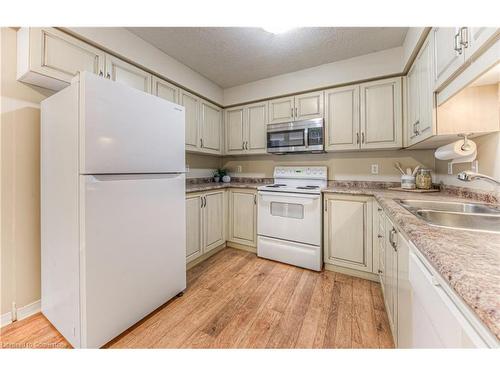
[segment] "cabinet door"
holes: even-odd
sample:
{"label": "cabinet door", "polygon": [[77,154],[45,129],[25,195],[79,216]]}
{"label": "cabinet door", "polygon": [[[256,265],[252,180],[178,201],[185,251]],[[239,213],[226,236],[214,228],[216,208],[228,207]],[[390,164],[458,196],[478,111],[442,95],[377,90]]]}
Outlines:
{"label": "cabinet door", "polygon": [[397,233],[391,221],[386,217],[385,229],[386,233],[385,265],[386,273],[385,277],[386,283],[384,293],[384,297],[389,321],[395,344],[397,345],[397,312],[396,308],[397,304],[397,251],[395,250],[391,241]]}
{"label": "cabinet door", "polygon": [[490,27],[468,27],[463,31],[463,35],[467,40],[468,45],[466,49],[465,48],[466,59],[473,56],[483,45],[500,33],[500,28]]}
{"label": "cabinet door", "polygon": [[152,76],[151,74],[137,67],[111,55],[107,54],[106,57],[106,77],[107,77],[114,81],[119,82],[139,90],[150,93],[151,92]]}
{"label": "cabinet door", "polygon": [[304,120],[316,118],[323,118],[324,113],[323,110],[324,99],[323,94],[323,90],[318,92],[313,92],[295,96],[295,105],[294,116],[295,120]]}
{"label": "cabinet door", "polygon": [[246,138],[244,135],[245,131],[245,117],[246,111],[244,107],[236,107],[225,110],[225,127],[226,147],[225,152],[228,154],[243,154],[245,150],[245,146]]}
{"label": "cabinet door", "polygon": [[247,123],[247,140],[246,149],[247,153],[260,154],[266,153],[267,149],[267,113],[268,111],[267,102],[263,102],[252,104],[247,106],[247,114],[248,118]]}
{"label": "cabinet door", "polygon": [[157,96],[174,103],[179,103],[179,88],[172,84],[168,82],[157,77],[153,77],[153,87],[152,91],[153,95]]}
{"label": "cabinet door", "polygon": [[332,197],[330,196],[325,198],[326,211],[324,224],[325,226],[325,263],[337,265],[353,269],[372,272],[372,205],[369,197],[357,196],[338,196]]}
{"label": "cabinet door", "polygon": [[460,28],[448,27],[437,27],[432,30],[434,41],[435,72],[434,77],[434,88],[437,89],[460,68],[465,61],[465,54],[459,45],[455,45],[455,43],[459,43],[459,36],[457,36]]}
{"label": "cabinet door", "polygon": [[233,242],[255,247],[256,245],[256,190],[233,189],[229,191],[229,240]]}
{"label": "cabinet door", "polygon": [[221,152],[221,138],[222,116],[222,110],[218,107],[206,101],[202,100],[200,106],[200,123],[202,143],[201,146],[201,150],[209,153],[220,154]]}
{"label": "cabinet door", "polygon": [[398,148],[402,148],[402,106],[401,77],[382,80],[366,83],[360,86],[361,93],[360,97],[361,105],[361,113],[360,117],[361,125],[361,149],[375,149]]}
{"label": "cabinet door", "polygon": [[270,124],[286,122],[294,120],[294,97],[287,97],[283,98],[274,99],[269,101],[269,115],[268,119]]}
{"label": "cabinet door", "polygon": [[198,257],[203,253],[202,234],[202,200],[201,195],[189,195],[186,199],[186,262],[190,262]]}
{"label": "cabinet door", "polygon": [[329,90],[325,92],[325,126],[326,130],[325,135],[325,150],[354,150],[359,149],[359,124],[359,85],[353,85]]}
{"label": "cabinet door", "polygon": [[205,202],[203,210],[204,242],[204,252],[207,252],[223,244],[225,241],[224,210],[225,212],[224,197],[224,191],[216,191],[214,192],[206,193],[203,198]]}
{"label": "cabinet door", "polygon": [[[53,28],[21,28],[18,32],[18,52],[18,78],[24,81],[25,75],[28,83],[38,84],[51,89],[60,89],[66,86],[79,71],[86,71],[98,74],[104,74],[105,53],[100,50],[65,33]],[[27,76],[34,72],[38,77],[31,77],[31,81]],[[49,82],[48,77],[53,78]]]}
{"label": "cabinet door", "polygon": [[419,70],[418,79],[419,111],[417,127],[417,134],[415,142],[419,142],[433,135],[434,129],[434,117],[433,113],[434,109],[434,97],[432,71],[433,64],[432,45],[432,39],[429,37],[422,47],[418,57],[418,64]]}
{"label": "cabinet door", "polygon": [[187,92],[183,90],[181,90],[179,98],[179,104],[185,107],[185,142],[187,151],[195,151],[199,150],[200,145],[199,124],[200,106],[199,108],[199,98],[194,95]]}
{"label": "cabinet door", "polygon": [[407,80],[407,104],[407,130],[406,134],[407,138],[407,145],[412,145],[417,142],[415,139],[417,135],[417,128],[419,120],[420,111],[419,76],[420,72],[420,68],[418,59],[417,58],[408,73]]}

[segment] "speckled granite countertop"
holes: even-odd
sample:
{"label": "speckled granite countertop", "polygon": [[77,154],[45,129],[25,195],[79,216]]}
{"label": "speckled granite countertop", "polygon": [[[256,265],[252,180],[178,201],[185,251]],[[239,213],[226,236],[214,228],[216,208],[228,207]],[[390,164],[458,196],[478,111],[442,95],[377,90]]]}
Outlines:
{"label": "speckled granite countertop", "polygon": [[500,234],[450,229],[432,226],[418,218],[394,201],[394,199],[413,199],[428,200],[474,202],[475,201],[443,193],[409,193],[371,188],[340,186],[329,186],[322,191],[328,193],[360,194],[374,196],[393,222],[405,233],[407,237],[434,267],[464,301],[477,315],[484,324],[500,339]]}
{"label": "speckled granite countertop", "polygon": [[255,189],[258,187],[263,185],[263,183],[241,182],[218,183],[212,182],[207,183],[186,184],[186,193],[198,192],[212,190],[228,188],[250,188]]}

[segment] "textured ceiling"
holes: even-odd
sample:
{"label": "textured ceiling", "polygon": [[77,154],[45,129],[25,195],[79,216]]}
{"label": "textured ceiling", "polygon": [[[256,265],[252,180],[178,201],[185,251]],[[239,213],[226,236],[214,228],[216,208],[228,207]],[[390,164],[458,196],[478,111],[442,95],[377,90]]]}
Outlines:
{"label": "textured ceiling", "polygon": [[143,27],[127,29],[161,50],[224,88],[230,87],[277,75],[395,47],[401,46],[408,28],[364,27],[335,28],[327,27],[297,28],[282,34],[275,35],[267,32],[260,28],[234,27]]}

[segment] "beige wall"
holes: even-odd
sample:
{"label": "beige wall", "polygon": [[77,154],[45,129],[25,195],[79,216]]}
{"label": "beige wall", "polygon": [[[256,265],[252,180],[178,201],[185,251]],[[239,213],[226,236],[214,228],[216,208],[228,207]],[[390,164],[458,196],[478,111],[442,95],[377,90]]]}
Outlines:
{"label": "beige wall", "polygon": [[16,30],[2,27],[0,48],[1,62],[0,92],[1,96],[1,126],[0,130],[1,168],[0,178],[1,194],[0,259],[1,265],[0,306],[1,314],[10,311],[12,301],[16,303],[19,308],[40,299],[40,235],[39,162],[39,124],[40,118],[39,103],[52,92],[16,82]]}
{"label": "beige wall", "polygon": [[[272,177],[274,167],[278,165],[319,165],[328,167],[328,180],[391,181],[400,181],[400,175],[394,168],[394,164],[397,160],[405,167],[414,167],[418,164],[434,169],[434,163],[433,150],[401,150],[399,151],[376,151],[316,154],[300,155],[273,155],[230,157],[223,157],[223,166],[229,169],[233,175],[237,175],[236,171],[238,166],[242,166],[241,175],[246,176]],[[371,175],[371,164],[379,164],[379,175]]]}
{"label": "beige wall", "polygon": [[189,168],[187,175],[188,178],[204,177],[208,177],[213,176],[214,170],[221,167],[222,158],[218,156],[200,155],[198,154],[186,153],[186,164]]}

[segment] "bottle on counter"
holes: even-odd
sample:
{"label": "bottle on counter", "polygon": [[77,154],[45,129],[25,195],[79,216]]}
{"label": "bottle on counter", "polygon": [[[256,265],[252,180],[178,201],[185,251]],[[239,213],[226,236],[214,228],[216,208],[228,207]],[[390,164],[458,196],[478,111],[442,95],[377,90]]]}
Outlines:
{"label": "bottle on counter", "polygon": [[418,170],[416,177],[416,187],[417,189],[421,189],[428,190],[432,188],[432,178],[431,171],[432,170],[423,168]]}

